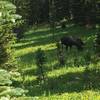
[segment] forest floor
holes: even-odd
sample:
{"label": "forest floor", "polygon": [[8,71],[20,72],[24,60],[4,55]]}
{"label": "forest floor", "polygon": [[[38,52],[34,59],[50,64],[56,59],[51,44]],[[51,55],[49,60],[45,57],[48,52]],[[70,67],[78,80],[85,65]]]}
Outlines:
{"label": "forest floor", "polygon": [[[100,62],[96,60],[95,51],[94,53],[95,49],[93,46],[93,42],[95,38],[96,29],[87,29],[83,27],[75,25],[76,26],[69,25],[66,29],[56,28],[54,36],[56,40],[59,40],[61,36],[70,35],[74,35],[82,38],[83,41],[85,41],[85,49],[81,52],[77,51],[77,49],[73,48],[69,51],[64,50],[66,61],[66,65],[64,66],[59,66],[57,58],[56,43],[54,39],[53,40],[53,35],[49,28],[45,27],[39,27],[39,29],[35,30],[33,28],[27,32],[25,33],[24,38],[14,45],[15,51],[15,56],[18,61],[18,68],[21,73],[22,73],[22,77],[19,77],[14,85],[20,87],[20,82],[23,86],[23,88],[28,90],[28,92],[25,97],[21,97],[17,99],[20,100],[100,100],[100,72],[99,68],[100,66]],[[47,75],[47,83],[42,85],[38,84],[36,72],[35,55],[35,53],[38,48],[43,48],[41,49],[45,51],[47,57],[47,61],[46,68],[44,68],[45,71]],[[77,58],[76,65],[74,64],[75,60]]]}

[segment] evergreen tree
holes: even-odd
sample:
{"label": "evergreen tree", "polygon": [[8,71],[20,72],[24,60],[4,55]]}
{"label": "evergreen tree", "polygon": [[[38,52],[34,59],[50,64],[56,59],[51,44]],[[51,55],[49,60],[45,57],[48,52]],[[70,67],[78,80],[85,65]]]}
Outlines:
{"label": "evergreen tree", "polygon": [[15,41],[15,37],[12,31],[14,25],[15,27],[16,23],[16,19],[20,19],[22,17],[16,14],[16,6],[11,3],[7,1],[0,1],[0,66],[5,66],[7,68],[11,66],[12,66],[14,59],[14,57],[12,57],[12,52],[13,54],[11,46]]}
{"label": "evergreen tree", "polygon": [[64,18],[69,18],[70,14],[69,9],[70,11],[69,6],[69,0],[54,0],[55,7],[56,13],[56,20],[59,21],[63,19]]}

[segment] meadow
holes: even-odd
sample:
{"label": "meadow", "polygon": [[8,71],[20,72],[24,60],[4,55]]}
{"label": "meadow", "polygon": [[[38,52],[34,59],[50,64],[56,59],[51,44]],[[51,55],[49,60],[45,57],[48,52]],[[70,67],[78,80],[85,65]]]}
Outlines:
{"label": "meadow", "polygon": [[[95,50],[94,45],[95,33],[98,31],[95,29],[88,29],[84,27],[76,25],[69,25],[65,28],[67,29],[56,28],[54,32],[55,33],[54,35],[55,39],[53,39],[53,35],[51,30],[50,30],[48,26],[41,26],[36,30],[34,30],[34,27],[25,32],[23,39],[22,39],[14,45],[15,51],[14,55],[16,58],[18,62],[18,69],[22,74],[22,76],[18,78],[14,85],[18,87],[18,86],[28,90],[28,93],[23,97],[18,98],[18,100],[100,100],[100,76],[99,78],[100,73],[99,66],[100,66],[100,62],[97,58],[95,54]],[[74,35],[82,38],[82,39],[85,43],[85,47],[83,51],[79,52],[76,48],[72,48],[72,49],[68,51],[64,50],[66,63],[65,66],[59,66],[57,56],[56,44],[56,40],[59,40],[62,36],[66,36],[64,35]],[[47,83],[45,84],[40,85],[37,80],[36,69],[37,67],[35,63],[35,53],[38,48],[40,48],[45,51],[47,58],[47,62],[46,66],[44,70],[47,76]]]}

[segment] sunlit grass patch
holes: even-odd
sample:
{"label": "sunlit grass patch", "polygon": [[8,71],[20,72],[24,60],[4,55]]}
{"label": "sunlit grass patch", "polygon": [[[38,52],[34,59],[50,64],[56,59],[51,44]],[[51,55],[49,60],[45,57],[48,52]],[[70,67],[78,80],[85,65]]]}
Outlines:
{"label": "sunlit grass patch", "polygon": [[72,73],[77,72],[75,73],[82,72],[83,72],[85,68],[83,67],[77,68],[79,67],[75,68],[77,67],[67,67],[69,68],[65,67],[60,68],[62,67],[59,68],[58,66],[58,69],[55,69],[49,72],[48,71],[48,76],[51,77],[58,77],[65,74],[70,73],[68,72]]}
{"label": "sunlit grass patch", "polygon": [[100,92],[93,91],[91,90],[89,91],[84,91],[80,93],[75,92],[71,93],[64,93],[50,96],[44,97],[43,96],[38,99],[41,100],[99,100],[100,99],[100,95],[99,94]]}
{"label": "sunlit grass patch", "polygon": [[33,53],[39,48],[41,48],[46,51],[47,50],[51,50],[56,48],[54,43],[50,43],[52,44],[41,45],[37,46],[33,46],[25,48],[18,50],[15,52],[15,56],[18,56],[16,57],[21,56],[27,54],[31,52]]}

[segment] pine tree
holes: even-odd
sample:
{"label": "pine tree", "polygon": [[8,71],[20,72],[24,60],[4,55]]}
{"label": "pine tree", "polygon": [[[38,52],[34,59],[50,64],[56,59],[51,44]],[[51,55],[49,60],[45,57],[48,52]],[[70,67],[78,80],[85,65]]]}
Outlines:
{"label": "pine tree", "polygon": [[16,23],[16,20],[21,18],[21,16],[17,15],[16,12],[16,6],[11,3],[7,1],[0,1],[0,66],[5,66],[7,68],[12,66],[14,59],[12,55],[12,50],[11,46],[15,41],[15,37],[12,31],[14,25],[15,27]]}
{"label": "pine tree", "polygon": [[59,21],[63,19],[64,18],[69,18],[70,14],[69,9],[69,0],[54,0],[55,7],[56,13],[56,20]]}

